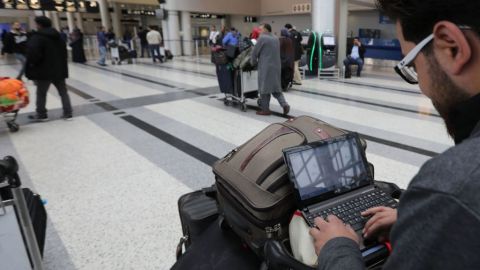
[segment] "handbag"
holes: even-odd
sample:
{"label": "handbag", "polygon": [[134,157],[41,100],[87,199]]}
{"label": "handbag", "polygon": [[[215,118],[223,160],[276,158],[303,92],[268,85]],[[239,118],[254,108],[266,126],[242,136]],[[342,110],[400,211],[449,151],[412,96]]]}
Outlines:
{"label": "handbag", "polygon": [[222,50],[212,51],[212,62],[217,65],[224,65],[229,63],[228,58],[225,51]]}
{"label": "handbag", "polygon": [[227,57],[232,59],[236,58],[238,50],[238,47],[237,46],[229,45],[226,48],[226,53]]}

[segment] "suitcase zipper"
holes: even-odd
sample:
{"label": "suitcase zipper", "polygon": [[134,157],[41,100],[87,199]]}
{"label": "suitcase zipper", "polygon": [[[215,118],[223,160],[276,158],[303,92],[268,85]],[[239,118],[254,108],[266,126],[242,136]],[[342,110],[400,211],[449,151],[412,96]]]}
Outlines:
{"label": "suitcase zipper", "polygon": [[[264,228],[265,229],[274,227],[277,225],[281,224],[285,224],[290,219],[290,215],[287,215],[286,217],[274,219],[269,221],[270,222],[263,222],[259,220],[252,216],[250,212],[247,210],[241,205],[237,203],[235,198],[229,193],[227,189],[222,186],[222,184],[218,183],[221,185],[218,185],[219,189],[224,191],[219,193],[223,195],[223,196],[231,202],[233,203],[229,204],[241,213],[240,214],[244,217],[250,222],[256,226],[260,228]],[[294,210],[292,208],[292,214]]]}
{"label": "suitcase zipper", "polygon": [[290,134],[295,133],[295,130],[291,129],[290,127],[284,126],[281,128],[265,140],[258,145],[257,146],[245,159],[242,164],[240,168],[241,171],[243,172],[257,153],[258,153],[271,142],[283,136]]}

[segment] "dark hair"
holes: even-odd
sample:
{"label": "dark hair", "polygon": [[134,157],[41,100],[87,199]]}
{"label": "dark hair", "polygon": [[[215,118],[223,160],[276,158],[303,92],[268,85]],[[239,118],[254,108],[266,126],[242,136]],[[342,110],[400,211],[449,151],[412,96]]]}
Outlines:
{"label": "dark hair", "polygon": [[464,0],[376,0],[378,8],[391,18],[400,22],[402,26],[405,40],[418,43],[432,33],[435,24],[443,20],[449,21],[458,25],[465,25],[474,28],[480,35],[480,21],[478,13],[480,9],[480,1]]}
{"label": "dark hair", "polygon": [[44,16],[38,16],[40,17],[36,17],[35,20],[36,23],[43,28],[48,28],[52,26],[52,23],[50,19]]}
{"label": "dark hair", "polygon": [[261,25],[264,27],[262,28],[265,28],[268,32],[272,32],[272,28],[270,24],[266,23],[265,23]]}
{"label": "dark hair", "polygon": [[290,29],[289,30],[293,28],[293,26],[289,23],[288,22],[285,26],[286,29]]}

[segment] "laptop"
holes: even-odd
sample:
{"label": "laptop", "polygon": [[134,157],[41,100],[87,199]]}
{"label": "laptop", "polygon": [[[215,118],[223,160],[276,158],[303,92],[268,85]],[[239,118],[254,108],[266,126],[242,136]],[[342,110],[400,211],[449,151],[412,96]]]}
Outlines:
{"label": "laptop", "polygon": [[362,217],[360,213],[375,206],[397,207],[397,201],[375,186],[373,176],[371,172],[358,133],[350,133],[342,136],[284,150],[284,158],[288,168],[289,178],[294,184],[296,200],[309,226],[314,227],[314,219],[318,217],[325,218],[329,215],[334,215],[340,218],[345,224],[349,224],[361,237],[361,232],[368,218]]}

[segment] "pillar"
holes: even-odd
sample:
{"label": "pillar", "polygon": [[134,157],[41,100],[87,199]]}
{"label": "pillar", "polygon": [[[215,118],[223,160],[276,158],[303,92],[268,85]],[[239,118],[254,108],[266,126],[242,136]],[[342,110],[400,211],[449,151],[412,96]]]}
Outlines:
{"label": "pillar", "polygon": [[346,57],[348,28],[348,0],[339,0],[339,5],[338,28],[338,45],[337,56],[338,54],[337,64],[338,68],[343,66],[343,61]]}
{"label": "pillar", "polygon": [[97,0],[97,4],[98,2],[101,17],[102,27],[103,25],[106,29],[107,30],[111,28],[110,18],[109,13],[109,7],[107,1],[108,0]]}
{"label": "pillar", "polygon": [[75,15],[76,23],[76,27],[82,31],[83,32],[84,32],[83,25],[83,18],[80,12],[76,12]]}
{"label": "pillar", "polygon": [[66,12],[67,21],[67,25],[68,25],[69,32],[73,32],[73,31],[75,28],[74,18],[73,13],[69,12]]}
{"label": "pillar", "polygon": [[168,28],[170,48],[171,52],[174,56],[178,56],[181,55],[180,33],[179,20],[178,11],[168,11]]}
{"label": "pillar", "polygon": [[328,32],[334,33],[335,29],[336,4],[336,0],[312,0],[312,25],[313,31],[319,32],[321,34]]}
{"label": "pillar", "polygon": [[165,49],[170,49],[170,45],[168,27],[168,21],[166,20],[162,20],[162,36]]}
{"label": "pillar", "polygon": [[181,16],[182,22],[182,26],[183,46],[183,55],[190,56],[194,55],[193,54],[193,42],[191,24],[191,16],[190,12],[183,11]]}
{"label": "pillar", "polygon": [[31,30],[36,29],[36,25],[35,20],[36,15],[35,12],[32,12],[29,16],[29,30]]}
{"label": "pillar", "polygon": [[49,19],[50,18],[52,22],[52,27],[58,30],[62,30],[60,28],[60,23],[58,13],[55,11],[50,11],[50,13],[49,11],[50,15]]}
{"label": "pillar", "polygon": [[112,19],[113,29],[115,34],[117,38],[121,38],[123,35],[121,21],[121,9],[120,4],[116,3],[113,3],[113,10]]}

